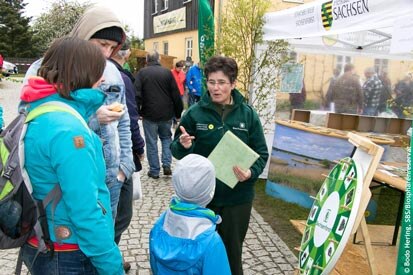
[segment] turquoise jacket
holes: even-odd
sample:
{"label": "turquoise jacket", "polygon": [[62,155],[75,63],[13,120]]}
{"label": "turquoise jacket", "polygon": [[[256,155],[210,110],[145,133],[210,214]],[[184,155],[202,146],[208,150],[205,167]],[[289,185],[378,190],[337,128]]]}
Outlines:
{"label": "turquoise jacket", "polygon": [[3,112],[3,108],[0,104],[0,128],[2,128],[6,125],[4,125]]}
{"label": "turquoise jacket", "polygon": [[[59,184],[62,190],[62,198],[55,210],[54,221],[52,217],[50,204],[46,209],[49,229],[52,241],[56,242],[58,239],[55,233],[60,232],[59,236],[62,243],[78,244],[81,250],[91,261],[100,274],[123,274],[122,260],[120,251],[114,241],[114,227],[111,213],[109,192],[105,183],[105,163],[100,139],[75,116],[66,112],[52,112],[41,115],[29,123],[25,139],[25,167],[32,183],[34,199],[42,200],[55,184]],[[85,120],[97,111],[105,99],[105,95],[97,89],[81,89],[71,92],[72,100],[64,99],[55,93],[44,97],[38,95],[35,100],[25,105],[30,110],[43,103],[51,101],[61,101],[71,106],[79,112]]]}

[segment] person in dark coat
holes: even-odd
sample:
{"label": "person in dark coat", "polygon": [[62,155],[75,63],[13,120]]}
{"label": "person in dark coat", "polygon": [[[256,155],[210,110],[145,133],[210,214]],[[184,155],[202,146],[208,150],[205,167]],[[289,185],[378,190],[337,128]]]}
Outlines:
{"label": "person in dark coat", "polygon": [[[140,133],[140,130],[138,122],[139,118],[135,96],[136,96],[136,91],[133,83],[135,80],[134,76],[127,70],[123,66],[127,58],[130,54],[130,45],[129,41],[125,41],[121,48],[110,60],[116,67],[120,73],[125,85],[125,89],[126,103],[130,119],[130,126],[132,141],[133,159],[135,166],[136,172],[142,170],[142,166],[141,161],[144,157],[144,147],[145,143]],[[118,245],[121,238],[121,234],[127,229],[131,221],[133,214],[133,184],[132,180],[127,180],[122,186],[120,194],[119,203],[117,209],[117,214],[115,222],[115,241]],[[126,271],[128,271],[131,267],[130,263],[125,261],[123,264]]]}
{"label": "person in dark coat", "polygon": [[161,160],[164,175],[172,175],[171,167],[172,157],[170,146],[172,139],[172,134],[171,130],[173,118],[180,119],[183,109],[183,105],[177,84],[170,70],[161,66],[159,56],[156,51],[147,54],[146,58],[147,66],[139,71],[134,84],[137,91],[136,97],[140,116],[142,117],[145,137],[147,158],[149,165],[149,169],[148,176],[155,179],[159,178],[160,169],[157,140],[158,142],[158,135],[162,146],[162,155]]}
{"label": "person in dark coat", "polygon": [[361,114],[363,105],[363,96],[360,82],[359,77],[354,74],[354,65],[350,64],[346,64],[344,68],[344,73],[334,84],[332,88],[331,100],[334,104],[336,113],[340,113]]}
{"label": "person in dark coat", "polygon": [[412,76],[409,72],[405,77],[396,84],[395,88],[395,92],[396,96],[394,102],[395,106],[393,107],[393,111],[396,113],[399,118],[404,118],[409,115],[408,107],[409,109],[413,104],[413,80]]}
{"label": "person in dark coat", "polygon": [[289,95],[290,107],[290,111],[292,111],[294,109],[303,109],[306,98],[306,91],[304,83],[303,84],[301,91],[302,92],[296,93],[290,93]]}

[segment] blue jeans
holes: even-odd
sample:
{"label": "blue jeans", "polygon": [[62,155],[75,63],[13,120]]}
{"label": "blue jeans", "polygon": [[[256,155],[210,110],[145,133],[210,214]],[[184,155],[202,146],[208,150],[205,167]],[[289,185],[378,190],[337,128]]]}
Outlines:
{"label": "blue jeans", "polygon": [[107,186],[110,194],[110,199],[112,214],[112,216],[114,223],[117,215],[117,210],[120,197],[121,190],[124,183],[119,181],[115,178],[113,181],[109,182],[107,182]]}
{"label": "blue jeans", "polygon": [[188,106],[191,106],[196,103],[200,100],[200,96],[196,95],[192,93],[188,93]]}
{"label": "blue jeans", "polygon": [[88,257],[81,251],[54,252],[53,258],[50,251],[44,254],[40,252],[33,264],[34,258],[38,250],[27,243],[21,247],[22,259],[32,275],[97,275],[98,273]]}
{"label": "blue jeans", "polygon": [[162,160],[162,167],[171,167],[172,157],[170,147],[172,140],[172,134],[171,129],[172,123],[172,119],[167,121],[159,122],[153,122],[147,119],[143,119],[143,125],[145,137],[147,157],[150,169],[149,168],[149,173],[156,176],[159,175],[160,169],[157,140],[158,142],[158,134],[161,141],[162,151],[161,162]]}

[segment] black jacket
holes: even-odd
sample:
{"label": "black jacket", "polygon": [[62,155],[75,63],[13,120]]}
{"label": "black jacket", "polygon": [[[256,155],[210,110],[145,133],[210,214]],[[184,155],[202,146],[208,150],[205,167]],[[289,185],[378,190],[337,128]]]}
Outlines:
{"label": "black jacket", "polygon": [[171,71],[163,67],[157,62],[148,63],[147,67],[141,69],[138,73],[134,84],[136,88],[137,92],[136,100],[138,105],[139,114],[145,119],[155,122],[167,121],[173,118],[173,117],[180,118],[183,108],[183,106],[178,87]]}

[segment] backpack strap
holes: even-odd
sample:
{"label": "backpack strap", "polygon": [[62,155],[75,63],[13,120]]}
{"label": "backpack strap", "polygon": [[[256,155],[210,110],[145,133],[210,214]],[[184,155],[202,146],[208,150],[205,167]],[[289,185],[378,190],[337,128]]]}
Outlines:
{"label": "backpack strap", "polygon": [[[0,163],[2,173],[0,179],[0,187],[1,199],[6,199],[7,196],[12,196],[12,192],[10,192],[13,188],[18,189],[19,185],[22,180],[21,173],[14,173],[16,169],[20,170],[18,166],[19,162],[17,158],[18,158],[18,146],[19,138],[21,134],[22,127],[17,127],[24,123],[27,113],[23,111],[20,111],[19,115],[4,129],[0,136],[3,139],[0,145],[2,154],[5,154],[6,151],[8,151],[8,157],[2,155],[2,159],[5,160],[7,159],[4,164],[1,160]],[[7,182],[9,180],[12,182],[18,184],[15,186]]]}
{"label": "backpack strap", "polygon": [[[24,138],[27,131],[28,124],[36,118],[46,113],[55,112],[66,112],[71,114],[77,118],[88,131],[90,133],[92,133],[86,122],[80,114],[73,108],[67,104],[62,102],[56,101],[51,101],[40,105],[34,109],[29,112],[26,118],[25,123],[23,127],[19,142],[19,157],[21,170],[23,179],[26,186],[30,193],[33,191],[30,179],[24,165],[25,161],[24,151]],[[53,202],[51,207],[52,217],[51,216],[54,225],[54,213],[57,206],[62,196],[62,192],[59,184],[57,183],[54,187],[46,196],[42,201],[38,210],[43,211],[51,202]],[[43,252],[47,251],[47,247],[44,241],[43,231],[41,225],[38,220],[35,226],[35,231],[39,244],[39,251]],[[44,213],[38,212],[39,215],[44,215]],[[43,207],[43,210],[39,209],[41,207]]]}
{"label": "backpack strap", "polygon": [[67,104],[63,102],[57,101],[49,101],[51,102],[44,103],[40,105],[34,109],[29,112],[25,121],[25,123],[27,123],[31,121],[37,117],[43,114],[51,112],[66,112],[71,114],[77,118],[89,131],[90,133],[90,130],[85,120],[84,119],[74,108]]}
{"label": "backpack strap", "polygon": [[[19,162],[24,182],[30,193],[33,191],[30,179],[24,166],[25,160],[24,151],[24,138],[27,131],[28,124],[33,120],[43,114],[51,112],[66,112],[71,114],[77,118],[88,131],[91,135],[91,131],[83,117],[73,108],[67,104],[59,101],[51,101],[40,105],[28,113],[19,139]],[[38,251],[37,251],[32,264],[33,264],[39,254],[40,253],[44,253],[48,250],[47,243],[50,242],[50,237],[48,232],[47,223],[45,212],[45,208],[53,201],[51,210],[52,214],[52,221],[54,225],[54,213],[62,195],[62,191],[58,182],[53,188],[38,205],[37,209],[39,218],[34,227],[35,234],[38,241]],[[16,266],[15,274],[20,274],[22,267],[21,251],[20,249],[19,257]],[[53,244],[49,247],[53,250]]]}

